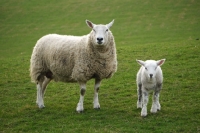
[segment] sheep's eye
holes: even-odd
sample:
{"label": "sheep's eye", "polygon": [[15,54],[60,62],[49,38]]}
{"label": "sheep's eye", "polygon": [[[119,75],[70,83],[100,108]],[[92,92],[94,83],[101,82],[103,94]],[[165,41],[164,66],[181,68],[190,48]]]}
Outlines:
{"label": "sheep's eye", "polygon": [[147,67],[144,68],[147,70]]}
{"label": "sheep's eye", "polygon": [[92,30],[95,32],[96,32],[94,29]]}
{"label": "sheep's eye", "polygon": [[106,33],[108,30],[109,29],[106,29]]}
{"label": "sheep's eye", "polygon": [[158,67],[155,67],[155,71],[157,68]]}

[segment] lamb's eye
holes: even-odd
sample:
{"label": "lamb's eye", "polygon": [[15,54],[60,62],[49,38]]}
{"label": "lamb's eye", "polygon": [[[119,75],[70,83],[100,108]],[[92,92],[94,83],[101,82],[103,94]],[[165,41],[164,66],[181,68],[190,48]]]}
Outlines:
{"label": "lamb's eye", "polygon": [[106,33],[108,30],[109,29],[106,29]]}
{"label": "lamb's eye", "polygon": [[147,67],[144,68],[147,70]]}

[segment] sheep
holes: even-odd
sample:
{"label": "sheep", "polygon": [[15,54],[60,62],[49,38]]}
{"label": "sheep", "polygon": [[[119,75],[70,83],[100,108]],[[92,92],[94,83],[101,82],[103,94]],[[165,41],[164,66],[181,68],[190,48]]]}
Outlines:
{"label": "sheep", "polygon": [[80,113],[84,110],[83,103],[86,90],[86,85],[87,81],[91,79],[95,79],[94,94],[93,105],[94,109],[100,109],[100,106],[98,97],[98,93],[102,79],[111,78],[117,70],[117,61],[116,48],[115,44],[114,37],[110,29],[114,22],[114,20],[109,23],[105,25],[101,24],[95,24],[88,20],[86,20],[86,24],[92,29],[90,33],[86,35],[80,36],[65,35],[51,34],[44,36],[38,40],[33,50],[30,61],[30,74],[32,82],[36,83],[37,89],[37,98],[36,102],[39,108],[44,108],[44,96],[45,90],[48,84],[51,80],[65,82],[75,82],[79,83],[80,89],[80,97],[79,101],[77,105],[76,111]]}
{"label": "sheep", "polygon": [[141,61],[143,60],[136,60],[141,66],[137,74],[136,83],[137,81],[137,91],[138,97],[137,104],[137,108],[142,108],[141,112],[141,116],[143,117],[147,116],[147,110],[148,98],[148,94],[150,90],[153,90],[154,92],[152,100],[153,100],[152,106],[150,111],[151,113],[155,113],[159,110],[161,110],[161,106],[159,102],[159,94],[162,88],[163,80],[163,76],[162,71],[160,66],[165,62],[165,59],[162,59],[157,61],[153,60]]}

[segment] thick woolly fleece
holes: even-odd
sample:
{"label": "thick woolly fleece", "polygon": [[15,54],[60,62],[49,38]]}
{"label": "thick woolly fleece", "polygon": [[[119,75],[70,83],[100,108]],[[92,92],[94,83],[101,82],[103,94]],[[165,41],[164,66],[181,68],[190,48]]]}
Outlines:
{"label": "thick woolly fleece", "polygon": [[116,49],[113,35],[109,30],[108,41],[105,46],[96,46],[93,42],[94,38],[93,36],[95,31],[91,31],[90,34],[83,36],[71,36],[54,34],[50,34],[45,36],[38,40],[35,46],[31,57],[30,74],[32,81],[37,83],[39,80],[45,76],[56,81],[69,82],[86,82],[92,78],[96,78],[100,79],[109,78],[117,71],[117,62]]}

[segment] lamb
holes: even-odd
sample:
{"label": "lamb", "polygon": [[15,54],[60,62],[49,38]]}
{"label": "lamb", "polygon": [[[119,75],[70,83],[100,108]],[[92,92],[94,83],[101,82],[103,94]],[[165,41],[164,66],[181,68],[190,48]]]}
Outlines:
{"label": "lamb", "polygon": [[110,29],[114,22],[114,20],[109,23],[105,25],[101,24],[97,25],[86,19],[86,23],[92,30],[89,34],[81,36],[51,34],[44,36],[38,40],[33,50],[30,62],[30,75],[33,82],[37,84],[37,98],[36,102],[39,108],[44,108],[44,96],[45,90],[48,84],[51,80],[65,82],[78,82],[80,86],[80,99],[77,105],[76,111],[80,113],[84,110],[83,103],[86,90],[86,85],[87,81],[94,78],[95,79],[94,94],[93,107],[96,109],[100,109],[100,106],[98,97],[98,93],[102,79],[106,79],[112,77],[117,70],[117,61],[116,48],[115,44],[114,37]]}
{"label": "lamb", "polygon": [[137,104],[137,108],[142,108],[141,115],[143,117],[147,116],[147,110],[148,98],[148,94],[150,90],[153,90],[154,92],[152,100],[153,100],[152,106],[150,111],[151,113],[155,113],[159,110],[161,110],[161,106],[159,102],[159,95],[162,88],[163,80],[163,76],[162,71],[160,66],[165,62],[165,59],[162,59],[157,61],[153,60],[141,61],[143,60],[136,60],[141,66],[137,74],[136,83],[137,81],[137,91],[138,97]]}

